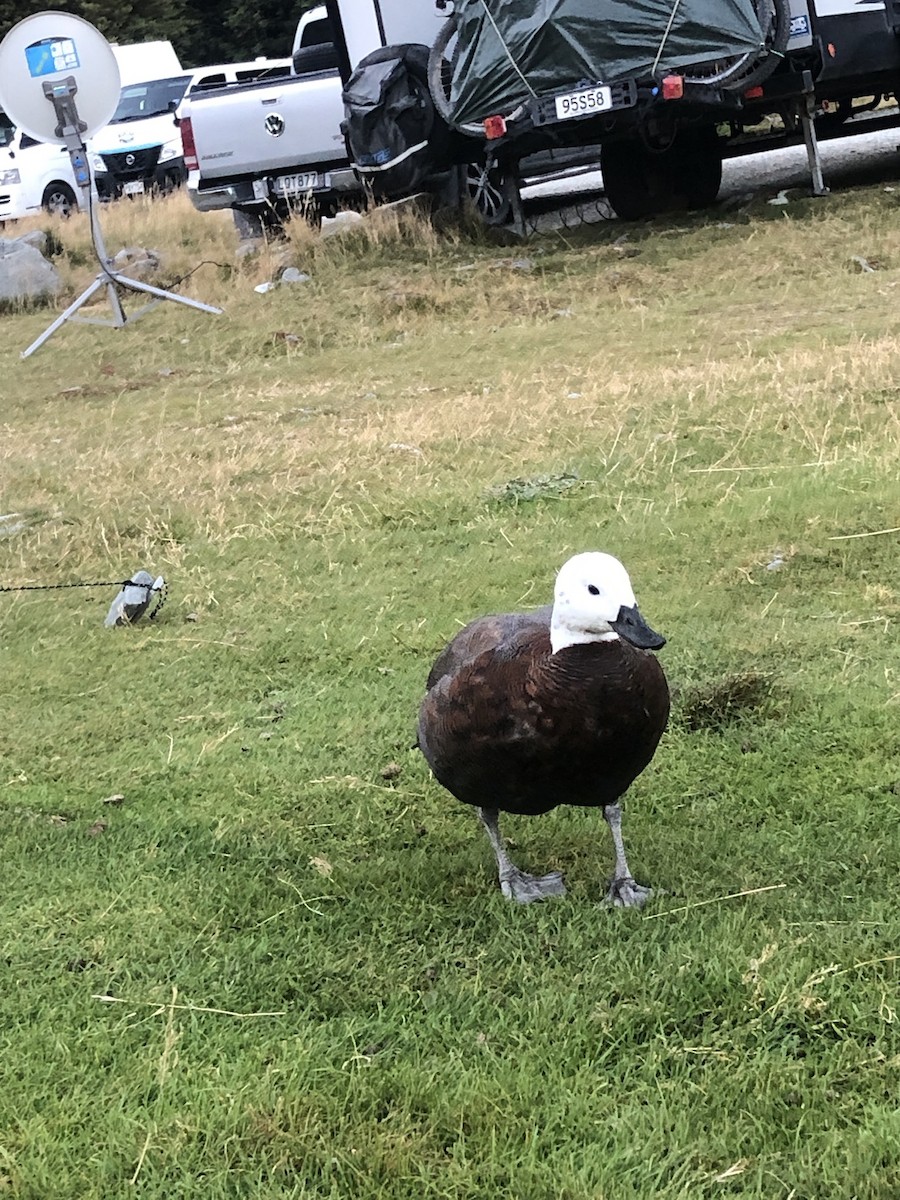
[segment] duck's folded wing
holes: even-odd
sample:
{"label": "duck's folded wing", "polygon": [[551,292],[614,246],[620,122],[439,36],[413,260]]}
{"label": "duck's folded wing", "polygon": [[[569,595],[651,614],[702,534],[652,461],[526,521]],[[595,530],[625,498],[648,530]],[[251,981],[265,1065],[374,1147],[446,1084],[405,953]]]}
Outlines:
{"label": "duck's folded wing", "polygon": [[455,675],[465,665],[487,651],[493,650],[515,640],[520,634],[549,629],[552,607],[548,605],[533,612],[500,614],[481,617],[469,623],[450,641],[434,662],[426,684],[426,690],[431,690],[443,677]]}

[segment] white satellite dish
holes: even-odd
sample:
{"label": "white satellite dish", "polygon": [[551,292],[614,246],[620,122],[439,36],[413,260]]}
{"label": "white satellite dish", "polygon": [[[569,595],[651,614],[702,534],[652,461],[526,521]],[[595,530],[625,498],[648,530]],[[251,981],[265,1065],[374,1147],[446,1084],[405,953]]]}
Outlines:
{"label": "white satellite dish", "polygon": [[[120,73],[111,46],[92,24],[67,12],[44,11],[16,23],[0,44],[0,106],[15,124],[36,140],[64,145],[68,150],[75,179],[82,191],[82,205],[89,214],[93,244],[101,270],[91,285],[22,354],[23,359],[35,351],[68,319],[120,327],[164,299],[216,315],[223,310],[124,276],[116,271],[104,245],[84,140],[110,121],[120,96]],[[79,315],[79,310],[104,288],[114,317],[111,321]],[[150,295],[150,302],[128,318],[122,308],[120,290]]]}
{"label": "white satellite dish", "polygon": [[67,140],[59,128],[54,106],[48,99],[44,84],[61,84],[69,78],[73,79],[77,94],[78,115],[85,128],[79,131],[86,139],[109,122],[118,103],[120,92],[120,76],[117,62],[109,43],[93,25],[69,12],[43,11],[18,22],[7,34],[0,45],[0,106],[17,126],[36,140],[65,145]]}

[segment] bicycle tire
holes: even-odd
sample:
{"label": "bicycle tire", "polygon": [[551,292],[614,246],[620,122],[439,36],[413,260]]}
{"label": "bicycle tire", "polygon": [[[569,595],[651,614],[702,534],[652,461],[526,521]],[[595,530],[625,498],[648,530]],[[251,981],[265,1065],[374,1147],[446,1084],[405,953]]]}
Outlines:
{"label": "bicycle tire", "polygon": [[[725,60],[720,69],[699,70],[694,73],[684,72],[684,78],[687,83],[721,87],[728,91],[743,91],[760,83],[770,76],[784,56],[790,34],[790,0],[756,0],[756,8],[765,40],[763,52],[753,51]],[[717,64],[710,64],[711,69]]]}
{"label": "bicycle tire", "polygon": [[447,79],[445,72],[445,52],[457,28],[457,15],[451,15],[441,28],[429,51],[427,69],[427,82],[436,111],[448,124],[452,124]]}

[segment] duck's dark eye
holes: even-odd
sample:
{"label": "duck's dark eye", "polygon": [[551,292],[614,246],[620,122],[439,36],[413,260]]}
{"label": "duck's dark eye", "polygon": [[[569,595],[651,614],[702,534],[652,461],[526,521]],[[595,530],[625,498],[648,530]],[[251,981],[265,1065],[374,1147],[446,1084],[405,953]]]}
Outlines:
{"label": "duck's dark eye", "polygon": [[588,587],[588,590],[590,594],[595,596],[600,594],[600,589],[591,583]]}

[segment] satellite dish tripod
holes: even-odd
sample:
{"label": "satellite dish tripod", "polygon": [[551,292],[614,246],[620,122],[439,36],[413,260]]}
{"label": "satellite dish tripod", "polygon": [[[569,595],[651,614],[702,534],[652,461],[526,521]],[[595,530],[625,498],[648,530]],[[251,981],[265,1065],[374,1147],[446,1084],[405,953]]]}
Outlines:
{"label": "satellite dish tripod", "polygon": [[[22,359],[28,357],[42,345],[68,320],[120,328],[166,299],[212,314],[221,314],[221,309],[156,287],[147,283],[127,277],[114,270],[103,240],[96,204],[91,189],[91,177],[83,135],[87,129],[86,123],[80,120],[75,102],[77,87],[74,77],[69,76],[59,81],[45,81],[42,86],[46,98],[53,104],[57,119],[56,137],[63,138],[70,157],[76,182],[81,190],[83,206],[89,214],[92,242],[101,270],[89,287],[21,354]],[[113,319],[83,316],[79,311],[97,293],[105,288]],[[124,312],[119,291],[149,294],[153,298],[141,308],[128,315]]]}

